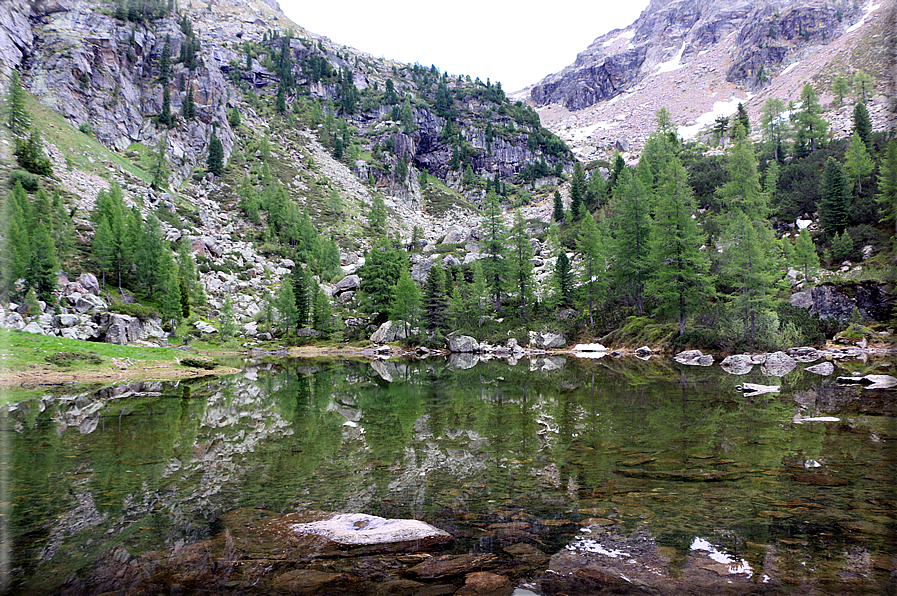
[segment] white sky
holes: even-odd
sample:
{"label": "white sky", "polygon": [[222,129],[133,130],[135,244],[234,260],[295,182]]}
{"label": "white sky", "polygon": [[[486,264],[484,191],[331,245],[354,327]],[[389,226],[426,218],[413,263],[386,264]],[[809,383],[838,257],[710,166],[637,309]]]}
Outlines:
{"label": "white sky", "polygon": [[337,2],[298,0],[278,0],[282,10],[292,21],[310,31],[328,37],[335,42],[381,57],[428,66],[434,64],[442,71],[501,82],[505,92],[517,91],[570,64],[597,37],[613,29],[626,27],[634,21],[648,4],[648,0],[602,0],[563,2],[559,4],[540,2],[529,5],[523,2],[459,0],[429,4],[407,0],[344,0]]}

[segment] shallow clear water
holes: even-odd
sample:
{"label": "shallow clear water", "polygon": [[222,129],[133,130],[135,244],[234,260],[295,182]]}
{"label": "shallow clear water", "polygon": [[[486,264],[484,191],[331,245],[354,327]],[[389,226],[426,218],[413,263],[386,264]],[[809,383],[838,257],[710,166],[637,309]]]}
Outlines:
{"label": "shallow clear water", "polygon": [[[48,396],[19,404],[4,416],[3,573],[9,588],[20,593],[48,593],[88,572],[96,560],[117,546],[132,554],[204,540],[223,531],[222,516],[244,507],[282,513],[309,509],[419,518],[454,534],[453,552],[492,552],[521,531],[542,553],[555,554],[582,534],[582,526],[649,533],[673,564],[697,548],[763,577],[769,546],[777,548],[776,572],[786,586],[808,582],[830,586],[857,576],[873,591],[893,589],[897,500],[894,481],[897,438],[895,394],[837,386],[832,380],[796,370],[780,380],[755,373],[736,377],[713,368],[686,367],[666,361],[613,360],[581,361],[548,358],[509,364],[491,361],[463,370],[444,361],[316,364],[301,360],[245,364],[245,373],[220,379],[134,385],[91,394]],[[782,392],[748,398],[734,388],[742,382],[782,385]],[[825,416],[839,421],[797,423],[796,416]]]}

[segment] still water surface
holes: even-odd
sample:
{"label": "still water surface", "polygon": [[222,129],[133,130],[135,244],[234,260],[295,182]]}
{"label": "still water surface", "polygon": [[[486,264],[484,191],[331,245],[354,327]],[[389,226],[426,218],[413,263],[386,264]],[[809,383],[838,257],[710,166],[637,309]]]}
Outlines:
{"label": "still water surface", "polygon": [[[776,575],[785,587],[860,581],[873,592],[894,591],[897,429],[893,394],[837,386],[833,380],[797,370],[780,380],[755,373],[734,377],[713,368],[686,367],[666,361],[568,361],[552,358],[509,364],[495,361],[457,370],[444,361],[355,363],[294,361],[245,362],[243,374],[188,382],[141,384],[76,395],[43,396],[12,407],[4,419],[4,574],[10,591],[30,594],[51,593],[87,574],[97,560],[121,546],[131,555],[206,540],[222,531],[222,517],[243,507],[283,513],[310,509],[420,519],[451,532],[457,539],[450,552],[492,552],[501,548],[496,528],[513,533],[515,520],[526,520],[527,540],[550,557],[583,536],[583,527],[649,534],[674,565],[696,549],[712,551],[762,582],[769,547],[777,548]],[[735,387],[743,381],[782,385],[782,392],[746,398]],[[830,421],[800,422],[800,418],[826,417]]]}

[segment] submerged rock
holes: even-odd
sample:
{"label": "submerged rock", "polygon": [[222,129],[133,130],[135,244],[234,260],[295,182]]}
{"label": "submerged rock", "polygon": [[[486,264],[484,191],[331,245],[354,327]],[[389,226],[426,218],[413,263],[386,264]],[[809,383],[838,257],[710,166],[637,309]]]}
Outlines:
{"label": "submerged rock", "polygon": [[411,519],[390,519],[364,514],[339,514],[328,519],[309,523],[294,524],[291,528],[299,534],[315,534],[344,545],[369,545],[428,540],[439,543],[447,543],[453,540],[452,536],[446,532],[423,522]]}

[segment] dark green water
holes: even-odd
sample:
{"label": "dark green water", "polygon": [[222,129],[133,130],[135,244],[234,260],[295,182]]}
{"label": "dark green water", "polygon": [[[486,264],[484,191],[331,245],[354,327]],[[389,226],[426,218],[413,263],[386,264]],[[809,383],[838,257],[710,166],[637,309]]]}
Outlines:
{"label": "dark green water", "polygon": [[[894,480],[897,435],[895,393],[836,386],[834,381],[797,370],[780,380],[755,373],[734,378],[715,368],[684,367],[669,362],[539,360],[509,365],[497,361],[455,371],[445,361],[312,364],[304,360],[246,364],[246,373],[214,380],[133,385],[91,394],[47,396],[14,406],[3,421],[3,570],[7,588],[19,593],[51,593],[117,546],[133,554],[203,540],[220,533],[222,515],[245,506],[280,513],[309,509],[417,518],[455,534],[454,552],[490,551],[499,547],[493,524],[526,518],[538,549],[550,555],[564,548],[589,523],[624,531],[646,530],[673,561],[686,556],[698,537],[737,560],[743,559],[761,578],[768,546],[777,548],[777,575],[796,586],[806,581],[832,584],[857,575],[874,590],[893,591],[897,499]],[[783,385],[781,393],[746,398],[734,388],[743,381]],[[795,423],[795,415],[836,417],[839,421]]]}

